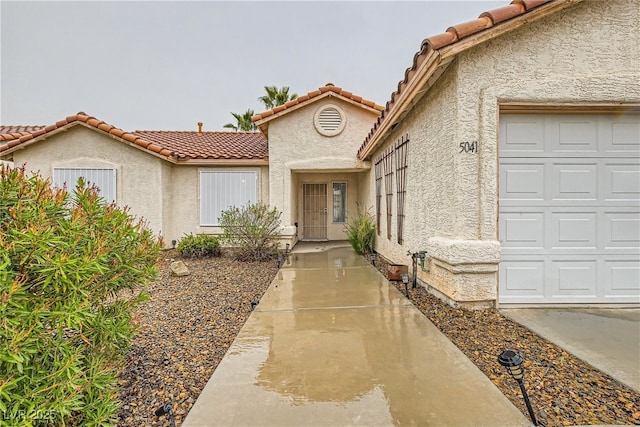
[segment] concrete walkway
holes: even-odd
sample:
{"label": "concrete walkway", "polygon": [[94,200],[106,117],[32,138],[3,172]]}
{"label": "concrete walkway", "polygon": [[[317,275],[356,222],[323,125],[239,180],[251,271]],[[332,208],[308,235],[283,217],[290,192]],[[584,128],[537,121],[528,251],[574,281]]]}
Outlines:
{"label": "concrete walkway", "polygon": [[500,309],[502,314],[555,344],[636,391],[640,393],[640,308],[527,308],[525,309]]}
{"label": "concrete walkway", "polygon": [[280,271],[212,376],[182,426],[316,426],[377,425],[464,426],[530,425],[528,421],[488,379],[430,322],[374,268],[348,248],[322,248],[303,253],[304,245],[300,245]]}

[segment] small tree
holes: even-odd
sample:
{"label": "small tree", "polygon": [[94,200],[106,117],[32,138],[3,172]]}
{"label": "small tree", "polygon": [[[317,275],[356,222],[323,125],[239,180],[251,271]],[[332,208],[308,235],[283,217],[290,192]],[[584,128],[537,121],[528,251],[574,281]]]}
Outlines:
{"label": "small tree", "polygon": [[232,207],[221,212],[219,221],[223,231],[223,240],[229,245],[236,249],[236,259],[242,261],[262,261],[273,257],[277,253],[281,214],[276,208],[271,208],[263,203],[250,203],[241,207]]}
{"label": "small tree", "polygon": [[374,217],[368,211],[362,211],[359,205],[358,207],[357,215],[349,220],[345,227],[345,231],[347,234],[347,239],[357,254],[363,255],[372,252],[375,242],[376,230]]}
{"label": "small tree", "polygon": [[279,88],[275,86],[264,86],[266,94],[258,98],[259,101],[261,101],[267,110],[273,109],[277,106],[282,105],[289,101],[297,98],[299,96],[295,93],[289,94],[290,87],[286,86]]}
{"label": "small tree", "polygon": [[[144,224],[113,204],[106,204],[94,188],[89,188],[80,180],[72,196],[62,189],[52,188],[49,182],[38,176],[26,177],[24,170],[0,166],[0,412],[4,415],[0,424],[12,426],[35,425],[111,425],[118,409],[117,376],[124,363],[124,354],[134,333],[130,320],[133,308],[145,298],[143,286],[155,277],[161,245]],[[124,296],[122,290],[132,291]]]}
{"label": "small tree", "polygon": [[254,109],[249,109],[242,114],[230,112],[236,121],[236,124],[228,123],[223,126],[225,128],[232,129],[237,132],[238,131],[255,131],[257,128],[251,119],[254,115]]}

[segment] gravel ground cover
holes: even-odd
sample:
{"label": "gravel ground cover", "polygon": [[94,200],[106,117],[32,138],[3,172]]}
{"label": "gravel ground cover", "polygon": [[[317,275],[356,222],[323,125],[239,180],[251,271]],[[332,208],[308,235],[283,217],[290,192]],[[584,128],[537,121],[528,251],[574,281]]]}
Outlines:
{"label": "gravel ground cover", "polygon": [[[259,300],[277,272],[276,262],[240,263],[228,257],[184,261],[192,273],[184,277],[171,277],[167,265],[177,254],[167,251],[159,279],[149,287],[150,300],[137,309],[135,320],[140,329],[128,356],[128,364],[121,377],[123,407],[119,414],[118,426],[169,426],[168,419],[153,416],[154,409],[168,402],[173,403],[177,426],[181,423],[251,312],[251,302]],[[640,425],[640,395],[632,390],[519,325],[503,317],[494,309],[471,311],[453,308],[427,292],[424,288],[410,289],[410,298],[414,305],[456,344],[526,416],[527,412],[517,384],[497,362],[497,356],[506,348],[517,350],[525,359],[525,382],[538,419],[546,426],[614,424]],[[377,267],[382,273],[386,273],[386,261],[378,257]],[[392,283],[404,293],[404,286],[396,281]]]}
{"label": "gravel ground cover", "polygon": [[168,402],[172,402],[177,425],[180,425],[251,312],[251,302],[258,301],[277,273],[276,261],[251,263],[237,262],[227,255],[220,258],[192,259],[182,259],[192,273],[188,276],[178,277],[170,275],[168,267],[173,258],[178,258],[176,251],[166,251],[160,268],[160,278],[147,289],[151,298],[136,310],[134,319],[139,328],[127,358],[127,365],[120,379],[122,407],[117,420],[119,426],[169,426],[168,419],[155,417],[153,413],[157,408]]}
{"label": "gravel ground cover", "polygon": [[[640,394],[629,388],[518,324],[504,317],[496,309],[474,310],[456,309],[434,296],[421,286],[413,289],[409,284],[409,299],[437,327],[528,417],[528,413],[517,383],[497,361],[499,353],[507,349],[516,350],[525,360],[525,385],[538,422],[546,426],[605,425],[640,425]],[[378,269],[385,275],[387,262],[379,256]],[[391,282],[404,294],[406,289],[401,282]]]}

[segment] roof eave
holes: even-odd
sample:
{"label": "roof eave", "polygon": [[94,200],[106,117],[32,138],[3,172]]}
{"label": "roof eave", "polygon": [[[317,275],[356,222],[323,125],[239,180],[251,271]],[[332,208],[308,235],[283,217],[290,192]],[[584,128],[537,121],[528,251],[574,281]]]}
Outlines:
{"label": "roof eave", "polygon": [[186,159],[181,159],[175,162],[178,165],[203,166],[218,166],[222,165],[229,166],[268,166],[269,162],[268,159],[214,159],[192,158]]}
{"label": "roof eave", "polygon": [[407,83],[407,88],[384,118],[367,143],[358,155],[359,159],[366,160],[388,134],[408,111],[408,109],[432,87],[447,67],[455,58],[458,54],[485,42],[495,38],[529,23],[565,9],[585,0],[563,0],[542,5],[525,14],[495,25],[488,29],[467,37],[459,41],[436,50],[429,48],[426,58],[416,71],[416,75]]}
{"label": "roof eave", "polygon": [[328,97],[334,97],[351,104],[364,110],[366,110],[378,115],[381,111],[375,108],[353,100],[333,91],[327,91],[322,94],[304,101],[263,118],[255,121],[254,123],[266,136],[268,128],[268,122],[283,116],[299,109]]}
{"label": "roof eave", "polygon": [[126,140],[111,133],[81,121],[73,121],[62,126],[32,138],[31,139],[6,150],[0,152],[0,158],[4,157],[17,151],[27,148],[33,144],[47,139],[60,133],[65,132],[78,125],[83,126],[88,129],[101,133],[118,141],[142,151],[143,152],[154,156],[160,159],[168,161],[172,163],[176,163],[176,159],[174,154],[169,155],[165,155],[158,153],[134,143]]}

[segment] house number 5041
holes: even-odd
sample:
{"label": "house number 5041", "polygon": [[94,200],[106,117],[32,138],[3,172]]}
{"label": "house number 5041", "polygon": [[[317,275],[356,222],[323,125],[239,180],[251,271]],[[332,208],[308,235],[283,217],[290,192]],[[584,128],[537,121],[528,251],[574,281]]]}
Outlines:
{"label": "house number 5041", "polygon": [[466,153],[476,153],[478,150],[478,144],[477,140],[472,142],[462,142],[459,144],[460,148],[460,152],[459,153],[465,152]]}

